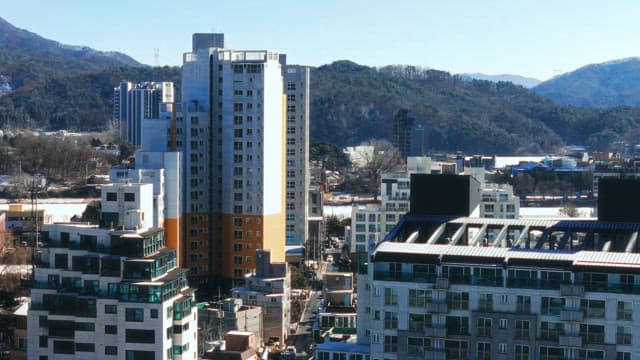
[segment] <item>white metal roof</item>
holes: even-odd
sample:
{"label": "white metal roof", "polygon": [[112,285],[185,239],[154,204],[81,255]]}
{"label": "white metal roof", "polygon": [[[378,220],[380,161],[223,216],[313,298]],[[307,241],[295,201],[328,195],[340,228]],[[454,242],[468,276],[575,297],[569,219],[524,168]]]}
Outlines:
{"label": "white metal roof", "polygon": [[406,254],[417,254],[443,256],[461,256],[491,258],[503,258],[507,263],[511,260],[568,261],[574,265],[612,267],[619,267],[640,268],[640,253],[609,252],[599,251],[575,251],[507,248],[474,246],[439,244],[435,245],[393,242],[383,242],[377,247],[376,252]]}

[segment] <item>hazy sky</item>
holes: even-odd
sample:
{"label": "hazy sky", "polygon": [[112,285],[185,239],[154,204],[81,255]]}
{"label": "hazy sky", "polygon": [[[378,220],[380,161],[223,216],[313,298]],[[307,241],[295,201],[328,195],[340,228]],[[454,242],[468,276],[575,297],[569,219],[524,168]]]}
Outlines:
{"label": "hazy sky", "polygon": [[289,63],[320,65],[345,58],[365,65],[411,64],[454,72],[480,72],[488,74],[516,74],[545,79],[587,64],[640,55],[640,0],[599,1],[583,0],[391,0],[180,0],[109,0],[0,0],[0,15],[16,26],[60,42],[75,45],[86,45],[97,49],[121,51],[144,63],[155,65],[154,48],[159,50],[158,64],[180,65],[183,52],[190,50],[191,34],[195,32],[225,32],[227,47],[239,49],[269,49],[287,53]]}

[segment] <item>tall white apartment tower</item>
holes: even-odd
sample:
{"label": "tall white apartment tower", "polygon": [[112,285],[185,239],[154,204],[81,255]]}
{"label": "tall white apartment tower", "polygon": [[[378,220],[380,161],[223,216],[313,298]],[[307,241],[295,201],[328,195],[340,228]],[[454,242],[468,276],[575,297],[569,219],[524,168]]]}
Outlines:
{"label": "tall white apartment tower", "polygon": [[287,65],[284,75],[287,104],[286,115],[287,119],[286,130],[286,223],[286,245],[292,245],[305,244],[308,232],[308,205],[310,176],[308,167],[309,161],[309,106],[310,68],[302,66]]}
{"label": "tall white apartment tower", "polygon": [[256,249],[270,249],[273,261],[284,262],[285,224],[285,195],[286,99],[283,86],[283,70],[279,54],[268,51],[239,51],[214,47],[203,48],[194,45],[194,51],[183,55],[182,111],[177,121],[184,129],[184,146],[186,169],[186,264],[191,270],[192,281],[215,282],[225,288],[243,283],[246,275],[254,272]]}

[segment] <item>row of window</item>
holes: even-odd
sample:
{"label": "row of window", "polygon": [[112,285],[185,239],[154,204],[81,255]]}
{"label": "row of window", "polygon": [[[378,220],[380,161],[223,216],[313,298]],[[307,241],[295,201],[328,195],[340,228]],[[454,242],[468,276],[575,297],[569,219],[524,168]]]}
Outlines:
{"label": "row of window", "polygon": [[[106,201],[114,201],[112,202],[118,201],[118,193],[114,192],[107,192],[106,195]],[[127,193],[125,192],[123,197],[124,201],[129,202],[134,202],[135,200],[135,193]]]}
{"label": "row of window", "polygon": [[[605,318],[605,300],[585,299],[581,299],[579,309],[575,309],[583,312],[585,318]],[[559,297],[541,297],[540,315],[559,316],[562,310],[565,310],[566,304],[565,298]],[[428,289],[410,289],[407,301],[408,306],[413,307],[424,307],[428,303],[432,301],[432,290]],[[469,293],[449,291],[447,294],[446,301],[450,310],[469,310]],[[624,301],[617,301],[616,320],[632,320],[633,316],[633,306],[632,302]],[[478,304],[478,310],[485,311],[493,311],[493,294],[480,294]],[[518,295],[516,298],[516,312],[531,312],[531,297]],[[385,305],[398,305],[398,288],[384,288],[384,297]],[[500,298],[500,302],[504,304],[508,303],[508,296],[503,294]]]}
{"label": "row of window", "polygon": [[[445,340],[444,347],[445,357],[448,359],[468,359],[468,346],[467,341],[461,340]],[[423,357],[427,351],[439,350],[434,348],[430,338],[423,338],[409,337],[407,340],[407,355]],[[530,360],[530,346],[516,343],[511,350],[507,343],[498,343],[497,352],[501,354],[505,354],[512,351],[516,360]],[[540,346],[539,351],[538,358],[545,360],[561,360],[567,358],[571,349],[566,349],[562,347],[544,346]],[[605,356],[605,350],[589,349],[575,349],[574,358],[578,359],[593,360],[604,360]],[[475,349],[476,359],[483,360],[492,360],[492,344],[487,342],[477,342]],[[397,336],[384,336],[383,343],[383,351],[386,353],[396,353],[398,349],[398,340]],[[631,352],[616,352],[616,360],[631,360]],[[329,359],[328,356],[319,354],[319,359]],[[334,352],[334,360],[336,355]]]}
{"label": "row of window", "polygon": [[[437,275],[449,279],[450,284],[482,285],[517,288],[550,289],[560,289],[561,285],[573,283],[583,285],[585,291],[633,293],[639,292],[636,284],[636,276],[632,274],[612,274],[596,272],[580,272],[526,269],[511,268],[506,271],[500,268],[473,266],[447,265],[430,265],[429,271],[431,275]],[[381,270],[387,266],[389,274],[397,274],[397,280],[410,281],[422,281],[430,279],[415,278],[416,268],[422,269],[424,265],[420,264],[382,263],[375,264],[375,270]],[[403,274],[408,274],[404,279]]]}

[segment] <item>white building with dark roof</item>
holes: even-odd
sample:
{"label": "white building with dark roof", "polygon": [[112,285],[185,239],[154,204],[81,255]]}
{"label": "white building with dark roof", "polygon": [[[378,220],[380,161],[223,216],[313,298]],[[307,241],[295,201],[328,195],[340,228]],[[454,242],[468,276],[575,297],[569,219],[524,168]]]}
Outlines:
{"label": "white building with dark roof", "polygon": [[[628,193],[623,202],[620,191],[599,195],[606,218],[583,220],[532,220],[486,219],[464,216],[476,205],[462,198],[449,215],[442,213],[436,216],[424,212],[430,205],[413,208],[372,252],[368,263],[360,267],[358,278],[358,343],[370,345],[370,359],[632,359],[640,356],[640,329],[635,311],[640,305],[640,244],[636,241],[640,230],[640,218],[633,222],[625,212],[612,212],[611,203],[625,208],[626,201],[635,201],[635,192]],[[430,190],[444,192],[464,192],[468,183]],[[413,187],[436,183],[429,178]],[[471,184],[468,193],[473,194],[477,185]],[[490,241],[486,235],[489,231],[494,234]],[[423,189],[422,197],[430,194]],[[625,185],[640,186],[639,182]]]}

